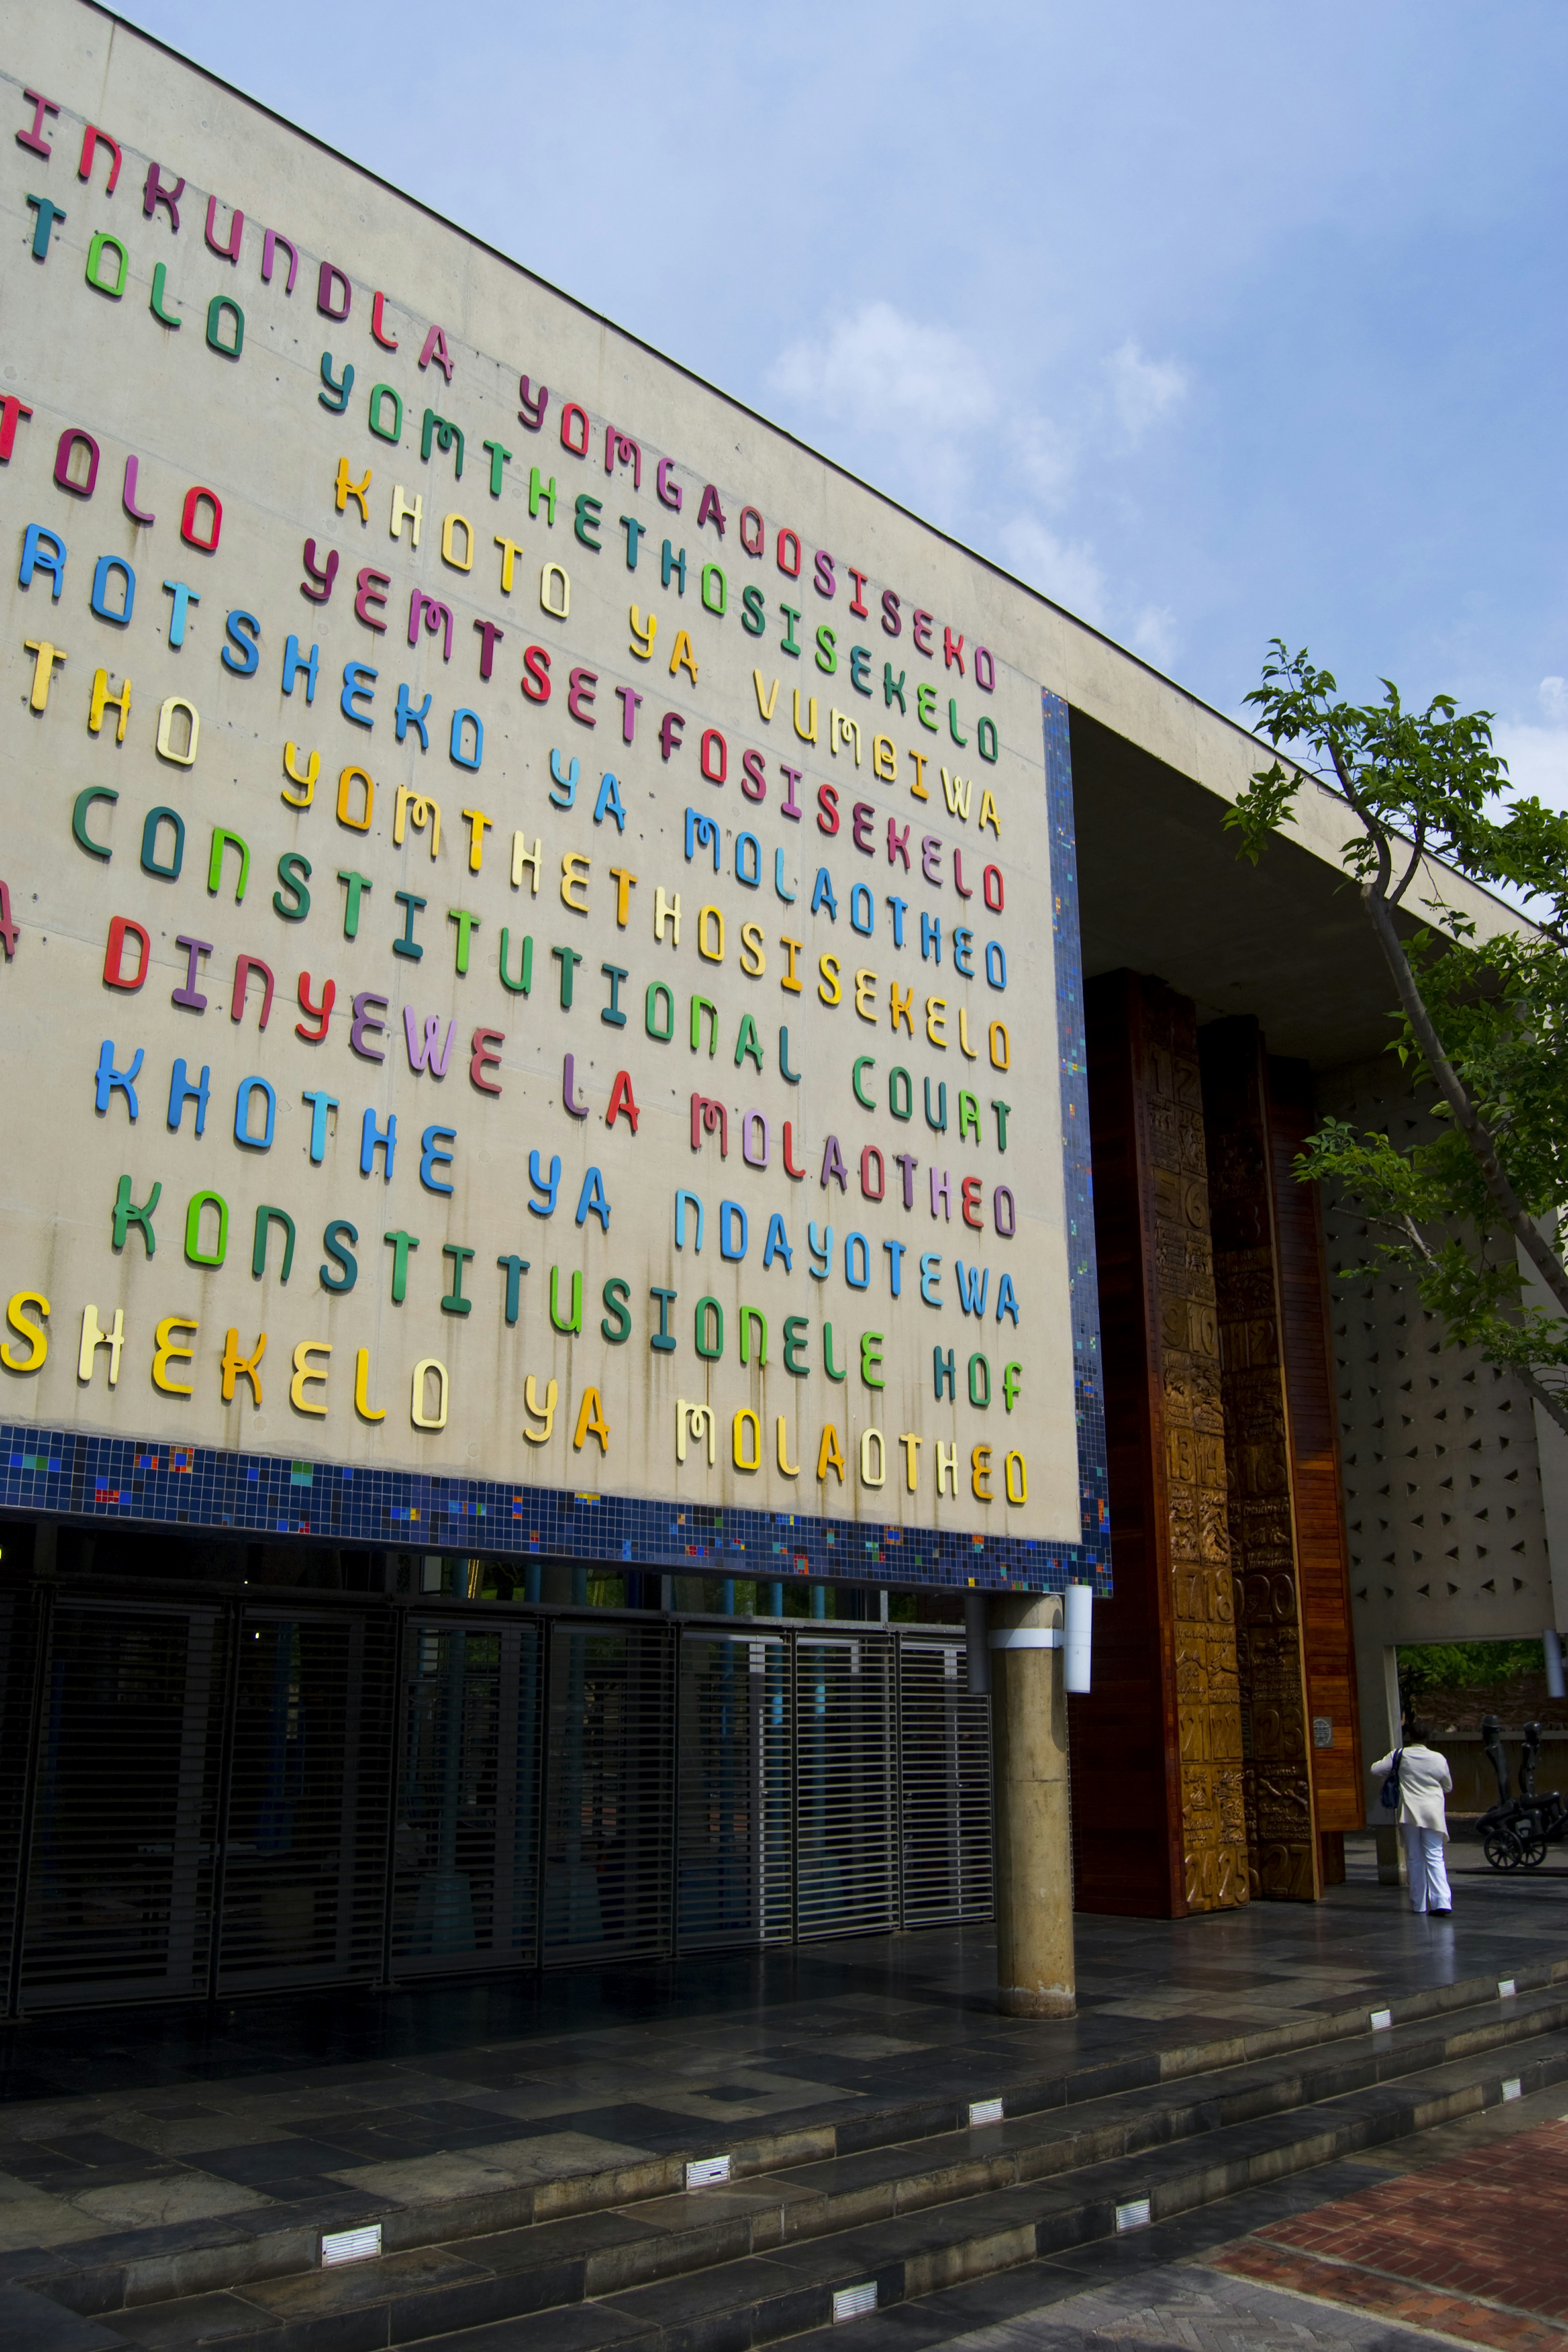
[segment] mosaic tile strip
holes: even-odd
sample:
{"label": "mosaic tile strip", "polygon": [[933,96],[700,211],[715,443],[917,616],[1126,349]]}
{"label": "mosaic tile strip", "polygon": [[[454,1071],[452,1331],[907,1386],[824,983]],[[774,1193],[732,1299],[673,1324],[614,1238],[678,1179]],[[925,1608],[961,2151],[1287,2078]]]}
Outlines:
{"label": "mosaic tile strip", "polygon": [[1106,1423],[1100,1348],[1087,1073],[1087,1054],[1068,705],[1047,688],[1042,694],[1053,908],[1066,1217],[1068,1232],[1082,1540],[1074,1576],[1087,1579],[1091,1570],[1098,1598],[1110,1598],[1111,1587]]}
{"label": "mosaic tile strip", "polygon": [[741,1509],[681,1508],[668,1502],[300,1460],[0,1423],[0,1510],[103,1523],[164,1526],[241,1539],[295,1538],[348,1547],[622,1563],[689,1573],[700,1562],[725,1575],[773,1580],[795,1576],[916,1585],[1049,1591],[1091,1577],[1100,1595],[1110,1593],[1103,1399],[1100,1366],[1070,751],[1067,704],[1048,692],[1044,698],[1047,792],[1050,838],[1082,1536],[1079,1546]]}

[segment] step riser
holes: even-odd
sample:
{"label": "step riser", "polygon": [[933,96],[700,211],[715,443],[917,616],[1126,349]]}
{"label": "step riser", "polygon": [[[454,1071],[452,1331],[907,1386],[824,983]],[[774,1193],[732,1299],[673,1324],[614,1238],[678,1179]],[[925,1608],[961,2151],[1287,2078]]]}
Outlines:
{"label": "step riser", "polygon": [[[881,2309],[1115,2235],[1115,2211],[1130,2189],[1086,2199],[1068,2210],[1001,2229],[991,2227],[885,2267],[847,2267],[841,2278],[708,2315],[694,2323],[615,2336],[615,2352],[743,2352],[831,2324],[835,2289],[874,2277]],[[1158,2221],[1436,2126],[1501,2103],[1501,2083],[1464,2085],[1377,2116],[1354,2118],[1247,2158],[1191,2167],[1149,2188],[1152,2221]],[[1568,2080],[1568,2052],[1520,2068],[1522,2095]],[[336,2341],[300,2335],[296,2352],[340,2352]],[[392,2334],[385,2340],[390,2346],[421,2341],[416,2325],[414,2335]],[[443,2313],[442,2337],[451,2333],[452,2320]]]}
{"label": "step riser", "polygon": [[[808,2200],[801,2199],[598,2253],[528,2274],[550,2288],[518,2307],[537,2310],[614,2294],[784,2245],[866,2226],[1155,2150],[1233,2125],[1252,2122],[1523,2042],[1568,2026],[1568,2000],[1430,2037],[1394,2052],[1325,2063],[1263,2084],[1111,2121],[1105,2125]],[[292,2228],[263,2237],[34,2282],[37,2289],[86,2317],[311,2273],[317,2265],[314,2233]],[[605,2188],[614,2186],[623,2205],[684,2189],[683,2167],[660,2159],[582,2179],[520,2188],[384,2215],[382,2242],[387,2254],[472,2239],[603,2208]],[[791,2135],[797,2162],[822,2160],[822,2133]]]}
{"label": "step riser", "polygon": [[766,2253],[781,2245],[868,2225],[1144,2152],[1211,2130],[1267,2117],[1380,2084],[1568,2026],[1568,2002],[1535,2018],[1502,2020],[1462,2038],[1465,2049],[1436,2042],[1395,2059],[1373,2056],[1310,2076],[1298,2076],[1252,2094],[1212,2100],[994,2156],[812,2200],[795,2200],[673,2240],[616,2248],[588,2259],[585,2294],[604,2296],[747,2253]]}

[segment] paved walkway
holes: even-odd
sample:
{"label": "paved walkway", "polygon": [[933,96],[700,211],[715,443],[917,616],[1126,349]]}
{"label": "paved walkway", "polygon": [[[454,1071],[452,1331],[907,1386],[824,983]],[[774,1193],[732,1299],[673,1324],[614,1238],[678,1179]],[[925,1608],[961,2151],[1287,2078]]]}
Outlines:
{"label": "paved walkway", "polygon": [[1174,2267],[1116,2280],[1018,2320],[949,2340],[948,2352],[1119,2352],[1122,2347],[1154,2352],[1434,2352],[1435,2336],[1243,2282],[1201,2267]]}
{"label": "paved walkway", "polygon": [[347,2227],[385,2201],[464,2196],[476,2187],[559,2179],[832,2126],[840,2150],[854,2144],[857,2119],[1076,2077],[1111,2091],[1247,2053],[1309,2036],[1331,2017],[1417,1999],[1435,2002],[1447,1984],[1547,1969],[1565,1953],[1568,1908],[1555,1885],[1470,1881],[1451,1921],[1424,1920],[1361,1874],[1319,1906],[1270,1905],[1177,1923],[1078,1919],[1079,2017],[1054,2024],[1003,2020],[994,2011],[994,1952],[988,1930],[941,1930],[740,1955],[374,1993],[344,1992],[37,2018],[5,2030],[0,2142],[0,2252],[155,2229]]}
{"label": "paved walkway", "polygon": [[1487,2147],[1280,2221],[1225,2250],[1216,2265],[1238,2279],[1292,2291],[1384,2318],[1439,2331],[1471,2344],[1508,2347],[1508,2352],[1563,2352],[1568,2335],[1568,2123],[1559,2118],[1498,2146]]}

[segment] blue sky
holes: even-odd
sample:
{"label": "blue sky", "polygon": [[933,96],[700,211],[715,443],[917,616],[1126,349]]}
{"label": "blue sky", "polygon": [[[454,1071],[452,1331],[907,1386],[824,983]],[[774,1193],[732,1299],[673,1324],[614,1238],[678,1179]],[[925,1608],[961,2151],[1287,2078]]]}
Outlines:
{"label": "blue sky", "polygon": [[1568,6],[1451,0],[1074,5],[805,5],[773,10],[409,5],[409,0],[270,0],[264,9],[142,0],[134,21],[730,390],[1123,641],[1220,707],[1237,710],[1273,634],[1307,646],[1359,694],[1386,672],[1413,698],[1444,690],[1495,710],[1516,777],[1568,805],[1568,540],[1565,486]]}

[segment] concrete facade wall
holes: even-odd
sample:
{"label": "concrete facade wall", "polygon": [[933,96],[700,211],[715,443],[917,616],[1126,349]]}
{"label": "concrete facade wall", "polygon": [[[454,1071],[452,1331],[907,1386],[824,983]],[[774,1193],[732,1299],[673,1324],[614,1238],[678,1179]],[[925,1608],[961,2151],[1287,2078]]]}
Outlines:
{"label": "concrete facade wall", "polygon": [[[1476,1350],[1445,1346],[1439,1320],[1422,1308],[1411,1281],[1385,1273],[1368,1282],[1338,1279],[1337,1269],[1356,1264],[1366,1243],[1365,1223],[1342,1202],[1326,1203],[1328,1259],[1364,1751],[1369,1761],[1386,1752],[1392,1736],[1389,1657],[1399,1643],[1530,1639],[1558,1622],[1535,1408],[1510,1375],[1483,1362]],[[1434,1130],[1427,1111],[1391,1055],[1321,1075],[1319,1109],[1408,1142]]]}
{"label": "concrete facade wall", "polygon": [[[13,544],[0,750],[8,781],[6,876],[16,920],[0,1084],[28,1108],[0,1213],[7,1295],[34,1297],[13,1327],[9,1412],[37,1423],[382,1465],[1076,1543],[1080,1528],[1041,694],[1078,639],[1042,602],[666,361],[98,11],[74,1],[7,9],[5,101],[33,144],[4,144],[5,391],[24,403],[4,478]],[[251,1236],[263,1204],[295,1220],[299,1256],[285,1287],[279,1230],[256,1276]],[[137,1205],[162,1184],[155,1257],[134,1220],[110,1239],[120,1177]],[[87,1308],[106,1333],[123,1314],[124,1362],[92,1349],[78,1370]],[[210,1101],[166,1117],[175,1061]],[[105,146],[78,176],[88,124],[119,143],[118,187]],[[244,996],[242,953],[277,977],[265,1031],[260,975]],[[132,706],[89,723],[95,675]],[[503,1315],[505,1255],[522,1258],[515,1325]],[[503,929],[514,977],[532,937],[529,995],[500,976]],[[320,676],[283,690],[291,636]],[[304,1034],[329,979],[337,997],[324,1036]],[[656,892],[681,901],[680,932],[657,925]],[[429,1030],[446,1073],[413,1066]],[[429,733],[395,717],[400,688]],[[957,1466],[939,1496],[937,1444]]]}

